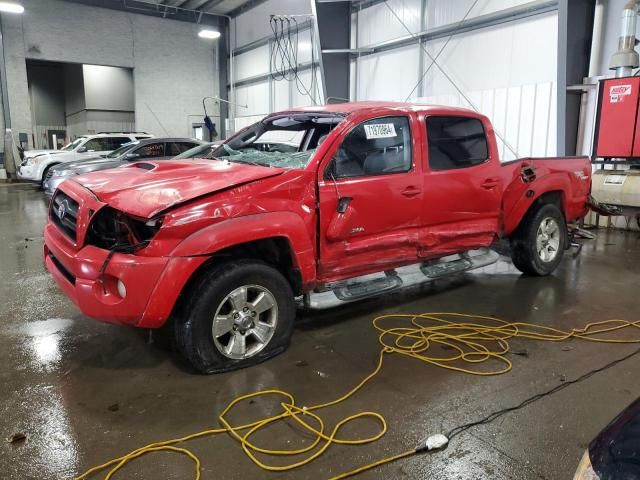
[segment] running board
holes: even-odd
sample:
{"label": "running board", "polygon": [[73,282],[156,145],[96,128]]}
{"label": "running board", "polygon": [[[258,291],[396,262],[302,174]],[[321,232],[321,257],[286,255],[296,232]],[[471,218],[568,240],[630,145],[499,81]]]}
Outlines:
{"label": "running board", "polygon": [[499,254],[491,250],[485,249],[479,249],[426,262],[398,268],[393,270],[357,277],[347,280],[324,285],[309,293],[304,296],[304,305],[311,309],[325,309],[368,298],[399,289],[417,285],[454,274],[486,266],[495,263],[499,258]]}

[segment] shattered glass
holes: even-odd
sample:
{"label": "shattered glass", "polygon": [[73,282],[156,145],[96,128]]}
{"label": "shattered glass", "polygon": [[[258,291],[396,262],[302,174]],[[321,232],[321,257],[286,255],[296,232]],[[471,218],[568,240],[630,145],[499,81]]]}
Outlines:
{"label": "shattered glass", "polygon": [[287,168],[298,169],[306,167],[311,157],[315,151],[315,149],[298,152],[289,153],[281,152],[267,152],[249,148],[241,150],[234,150],[226,144],[224,148],[229,155],[220,158],[231,162],[244,163],[254,165],[281,168]]}

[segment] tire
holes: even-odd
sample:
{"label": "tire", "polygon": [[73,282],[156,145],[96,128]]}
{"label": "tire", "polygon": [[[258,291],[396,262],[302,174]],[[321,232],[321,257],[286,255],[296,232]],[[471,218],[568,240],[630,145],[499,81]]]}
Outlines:
{"label": "tire", "polygon": [[563,214],[555,204],[545,204],[528,213],[525,217],[512,238],[512,260],[517,269],[525,274],[535,276],[546,276],[553,272],[560,263],[567,245],[567,231],[566,222]]}
{"label": "tire", "polygon": [[177,350],[198,372],[209,374],[234,370],[254,365],[283,352],[289,345],[295,318],[295,304],[291,286],[279,271],[263,263],[252,260],[242,260],[222,264],[211,269],[195,284],[174,322],[174,333]]}
{"label": "tire", "polygon": [[46,167],[43,172],[42,176],[39,183],[40,187],[40,188],[44,190],[44,182],[48,173],[50,169],[58,165],[59,165],[59,163],[57,164],[52,164]]}

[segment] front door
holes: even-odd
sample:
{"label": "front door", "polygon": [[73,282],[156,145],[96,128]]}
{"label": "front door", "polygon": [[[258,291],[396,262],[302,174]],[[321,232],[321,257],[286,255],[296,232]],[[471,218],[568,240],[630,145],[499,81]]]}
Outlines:
{"label": "front door", "polygon": [[498,231],[503,182],[500,176],[500,167],[495,144],[489,141],[485,131],[492,127],[476,117],[459,115],[455,116],[434,115],[425,117],[427,141],[425,146],[427,161],[424,177],[423,215],[424,227],[423,245],[420,252],[420,257],[435,257],[488,245],[493,241]]}
{"label": "front door", "polygon": [[321,281],[330,281],[383,270],[397,264],[415,262],[418,253],[421,218],[423,178],[419,163],[414,160],[420,153],[416,151],[412,125],[416,124],[414,115],[394,115],[369,119],[353,127],[345,136],[341,143],[330,150],[331,160],[319,176],[320,222],[320,258],[318,272]]}

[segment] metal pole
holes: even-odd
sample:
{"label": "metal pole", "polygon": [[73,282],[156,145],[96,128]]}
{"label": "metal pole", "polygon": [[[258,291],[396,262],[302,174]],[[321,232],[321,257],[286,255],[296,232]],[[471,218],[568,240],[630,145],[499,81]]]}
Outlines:
{"label": "metal pole", "polygon": [[635,50],[636,35],[636,19],[638,12],[639,2],[636,0],[630,0],[625,5],[622,12],[622,21],[619,39],[618,51],[612,57],[610,63],[610,69],[615,70],[615,75],[617,78],[631,76],[633,69],[639,67],[639,58],[638,54]]}
{"label": "metal pole", "polygon": [[6,72],[4,34],[2,22],[2,17],[0,14],[0,86],[2,101],[4,125],[5,127],[4,158],[4,166],[10,178],[15,177],[16,167],[13,154],[13,141],[11,131],[11,121],[10,108],[8,96]]}

